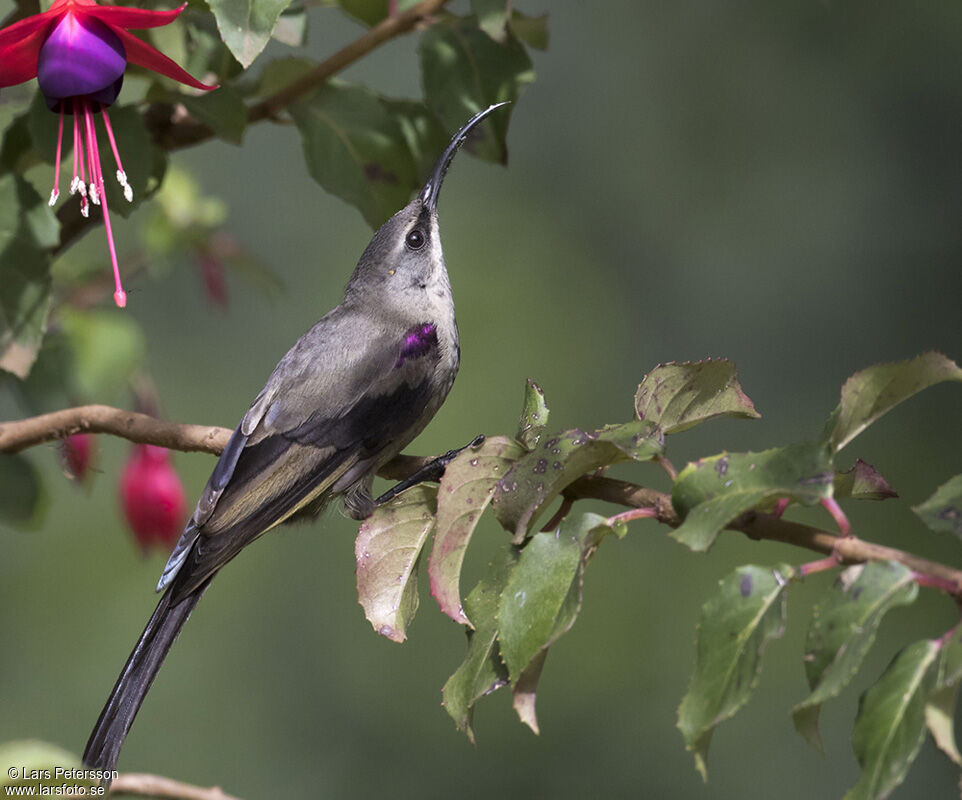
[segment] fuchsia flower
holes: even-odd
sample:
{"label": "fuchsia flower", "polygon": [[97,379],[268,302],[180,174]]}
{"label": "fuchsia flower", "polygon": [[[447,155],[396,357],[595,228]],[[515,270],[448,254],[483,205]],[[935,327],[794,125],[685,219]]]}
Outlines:
{"label": "fuchsia flower", "polygon": [[96,449],[94,438],[91,434],[83,433],[78,433],[61,440],[61,455],[64,472],[73,480],[82,483],[89,477],[89,473]]}
{"label": "fuchsia flower", "polygon": [[188,516],[185,491],[178,475],[169,461],[169,453],[166,449],[150,445],[135,445],[122,473],[120,484],[120,498],[125,517],[144,553],[153,546],[170,551],[179,537]]}
{"label": "fuchsia flower", "polygon": [[48,107],[60,115],[54,184],[50,199],[51,207],[59,196],[59,176],[65,113],[73,117],[73,171],[70,194],[80,193],[81,212],[87,217],[90,204],[101,205],[115,281],[114,299],[117,306],[125,307],[126,296],[121,283],[104,188],[103,174],[94,121],[96,113],[102,113],[104,126],[117,168],[116,176],[129,203],[133,198],[106,109],[118,96],[128,61],[198,89],[208,90],[216,88],[199,82],[165,55],[127,31],[162,26],[172,23],[187,5],[168,11],[154,11],[116,6],[100,6],[93,0],[56,0],[50,10],[24,19],[0,31],[0,88],[15,85],[36,77]]}

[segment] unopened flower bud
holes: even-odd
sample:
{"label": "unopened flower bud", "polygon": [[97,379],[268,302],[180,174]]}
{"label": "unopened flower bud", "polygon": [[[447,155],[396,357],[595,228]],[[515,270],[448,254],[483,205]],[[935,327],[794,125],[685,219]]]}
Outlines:
{"label": "unopened flower bud", "polygon": [[136,445],[124,469],[120,484],[120,497],[124,515],[137,541],[145,551],[154,546],[170,550],[179,537],[187,517],[187,507],[184,489],[177,473],[169,461],[169,454],[166,449],[149,445]]}

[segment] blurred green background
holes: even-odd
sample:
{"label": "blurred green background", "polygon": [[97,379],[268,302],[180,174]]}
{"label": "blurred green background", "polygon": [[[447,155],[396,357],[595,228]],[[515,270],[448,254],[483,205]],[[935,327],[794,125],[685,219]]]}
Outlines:
{"label": "blurred green background", "polygon": [[[742,384],[764,416],[759,422],[720,421],[672,439],[668,453],[676,463],[724,449],[758,449],[814,435],[836,402],[840,385],[857,368],[935,348],[962,358],[962,47],[962,4],[955,2],[557,2],[533,0],[522,11],[550,13],[551,49],[534,55],[538,79],[513,112],[508,170],[460,157],[449,175],[441,205],[442,230],[462,334],[463,369],[447,403],[411,451],[437,453],[482,433],[512,433],[526,376],[546,391],[554,428],[629,419],[633,390],[656,362],[726,356],[738,362]],[[439,706],[440,688],[463,654],[464,633],[440,614],[426,590],[409,641],[400,647],[374,635],[355,600],[352,523],[333,512],[313,526],[284,529],[258,542],[226,569],[183,632],[133,728],[119,766],[222,787],[243,797],[839,797],[858,777],[849,739],[858,696],[904,643],[940,634],[958,618],[953,602],[928,590],[913,608],[892,611],[855,685],[823,711],[826,758],[809,749],[793,730],[788,710],[806,695],[801,656],[810,605],[832,578],[818,575],[791,591],[787,634],[769,647],[758,691],[748,707],[715,733],[704,786],[673,722],[690,674],[698,610],[720,578],[738,564],[809,561],[808,552],[724,534],[709,556],[690,554],[653,523],[635,522],[628,538],[603,546],[588,570],[584,610],[574,630],[552,649],[539,690],[540,737],[518,723],[503,692],[481,702],[475,718],[478,745],[472,748]],[[227,228],[282,277],[287,291],[274,302],[234,280],[226,313],[209,309],[192,263],[183,263],[166,281],[131,283],[128,311],[146,330],[148,361],[171,419],[233,426],[288,346],[334,304],[370,233],[358,212],[324,193],[306,174],[296,130],[261,124],[248,131],[242,149],[215,143],[177,154],[173,161],[230,204]],[[119,516],[115,484],[129,445],[102,437],[100,473],[87,493],[60,479],[53,445],[33,451],[51,486],[45,525],[34,533],[0,529],[0,741],[36,737],[79,752],[121,665],[156,602],[152,590],[164,558],[141,559]],[[932,388],[887,416],[845,451],[873,463],[902,495],[901,502],[847,505],[858,534],[959,565],[958,542],[930,534],[908,509],[962,468],[959,386]],[[415,35],[393,41],[344,75],[395,95],[419,95]],[[927,741],[898,798],[957,795],[957,770]],[[359,27],[330,8],[312,11],[309,53],[322,57],[360,33]],[[207,455],[176,455],[175,462],[195,499],[215,462]],[[487,523],[468,552],[467,588],[503,533]],[[122,252],[135,249],[143,211],[115,224]],[[617,473],[664,489],[660,472],[643,464]],[[103,252],[100,230],[78,247]],[[825,514],[791,514],[828,525]],[[4,417],[18,413],[4,398]]]}

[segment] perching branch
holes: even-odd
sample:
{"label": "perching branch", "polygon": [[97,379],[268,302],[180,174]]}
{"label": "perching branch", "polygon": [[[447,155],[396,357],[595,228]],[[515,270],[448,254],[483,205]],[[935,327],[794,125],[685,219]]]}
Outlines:
{"label": "perching branch", "polygon": [[232,430],[220,427],[168,422],[143,414],[103,405],[88,405],[67,409],[13,422],[0,422],[0,452],[15,453],[33,446],[79,433],[107,433],[137,443],[150,444],[185,452],[202,452],[217,455],[225,448]]}
{"label": "perching branch", "polygon": [[225,793],[220,787],[200,787],[156,775],[140,773],[125,773],[117,776],[110,785],[109,796],[138,796],[162,798],[170,800],[239,800]]}
{"label": "perching branch", "polygon": [[[13,454],[37,445],[64,438],[77,433],[104,433],[120,437],[136,443],[149,444],[183,452],[202,452],[218,456],[226,446],[232,432],[227,428],[165,421],[148,415],[104,405],[86,405],[10,422],[0,422],[0,453]],[[381,468],[379,475],[386,479],[403,480],[431,462],[431,458],[400,455]]]}
{"label": "perching branch", "polygon": [[[421,22],[438,12],[450,0],[423,0],[402,13],[386,18],[358,38],[330,56],[307,73],[248,109],[248,124],[274,117],[306,93],[322,85],[330,78],[392,39],[413,29]],[[145,115],[147,127],[158,146],[169,152],[198,144],[213,137],[215,132],[211,128],[168,103],[158,103],[149,107]],[[57,214],[60,224],[60,241],[52,252],[56,255],[87,230],[94,222],[92,218],[81,216],[79,204],[71,203],[62,205]]]}
{"label": "perching branch", "polygon": [[[203,452],[219,456],[232,433],[228,428],[163,421],[150,416],[103,405],[88,405],[11,422],[0,422],[0,453],[12,454],[37,445],[81,432],[110,434],[133,441],[185,452]],[[748,512],[730,524],[727,529],[742,532],[751,539],[783,542],[835,557],[842,563],[861,563],[876,560],[895,560],[916,572],[920,584],[939,589],[962,599],[962,571],[903,551],[869,542],[852,535],[840,536],[818,528],[785,520],[775,515]],[[564,490],[563,500],[565,504],[581,499],[596,499],[631,508],[649,508],[654,510],[653,519],[676,528],[681,522],[667,494],[628,482],[601,476],[587,475],[576,480]],[[389,480],[404,480],[435,459],[400,455],[380,468],[378,475]]]}
{"label": "perching branch", "polygon": [[[33,446],[80,432],[110,434],[133,441],[186,452],[202,452],[217,455],[223,450],[231,433],[228,428],[168,422],[146,415],[102,405],[92,405],[73,408],[12,422],[0,423],[0,452],[15,453]],[[871,543],[854,536],[839,536],[817,528],[781,519],[776,516],[749,512],[730,524],[729,529],[739,531],[753,539],[784,542],[836,557],[845,564],[890,559],[904,564],[921,576],[933,579],[935,585],[956,596],[962,596],[962,572],[904,551]],[[633,508],[653,508],[656,520],[676,528],[681,521],[666,494],[628,482],[599,476],[584,476],[571,484],[564,492],[565,500],[596,499]],[[379,470],[380,477],[396,480],[404,480],[433,459],[400,455]]]}

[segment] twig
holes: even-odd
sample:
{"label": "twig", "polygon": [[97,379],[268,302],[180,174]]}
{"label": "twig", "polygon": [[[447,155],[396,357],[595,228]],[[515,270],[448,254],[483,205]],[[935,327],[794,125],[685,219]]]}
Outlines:
{"label": "twig", "polygon": [[329,78],[389,40],[414,28],[420,21],[436,14],[449,0],[423,0],[399,15],[387,17],[360,37],[326,59],[306,74],[259,103],[251,107],[248,113],[248,123],[256,122],[274,116],[300,97],[323,83]]}
{"label": "twig", "polygon": [[[22,420],[0,423],[0,453],[12,453],[77,432],[106,433],[135,441],[187,452],[199,451],[218,455],[225,446],[231,431],[225,428],[168,422],[113,407],[96,405],[73,408]],[[751,539],[783,542],[835,557],[842,563],[859,563],[877,560],[896,560],[918,573],[920,585],[933,586],[962,599],[962,571],[923,558],[908,552],[862,540],[853,535],[841,536],[813,527],[750,511],[731,523],[727,529],[742,532]],[[571,483],[563,493],[564,500],[596,499],[632,508],[651,508],[654,519],[676,528],[681,522],[667,494],[628,482],[596,475],[586,475]],[[432,462],[433,458],[401,455],[382,467],[378,475],[393,480],[402,480]]]}
{"label": "twig", "polygon": [[654,461],[657,464],[663,469],[673,482],[677,477],[677,470],[672,463],[666,456],[660,454],[655,456]]}
{"label": "twig", "polygon": [[[202,452],[218,456],[222,452],[232,432],[230,428],[170,422],[143,414],[104,405],[89,405],[72,408],[11,422],[0,422],[0,453],[13,454],[34,446],[82,432],[110,434],[136,443],[151,444],[183,452]],[[400,455],[382,467],[378,474],[386,479],[403,480],[434,461],[431,457],[420,457]]]}
{"label": "twig", "polygon": [[571,510],[574,503],[574,499],[563,495],[561,504],[555,514],[542,528],[542,532],[552,531],[558,527]]}
{"label": "twig", "polygon": [[798,567],[798,571],[801,576],[805,577],[825,571],[836,568],[841,565],[837,557],[833,556],[829,556],[825,558],[803,564]]}
{"label": "twig", "polygon": [[117,776],[110,785],[109,796],[131,795],[164,798],[171,800],[237,800],[239,799],[227,794],[219,787],[200,787],[157,775],[138,773],[125,773]]}
{"label": "twig", "polygon": [[[839,536],[817,528],[781,519],[772,515],[748,512],[730,524],[727,529],[742,532],[751,539],[782,542],[837,557],[840,563],[860,563],[877,560],[891,560],[898,561],[921,575],[933,578],[940,589],[958,598],[962,596],[962,571],[920,557],[908,552],[862,540],[853,535]],[[632,507],[653,507],[656,511],[658,521],[676,528],[682,522],[671,505],[671,496],[626,482],[603,477],[585,476],[572,483],[565,491],[565,495],[581,499],[597,499]]]}
{"label": "twig", "polygon": [[105,433],[121,437],[137,443],[152,444],[171,449],[187,452],[202,452],[217,455],[224,449],[231,434],[228,428],[168,422],[147,415],[103,405],[87,405],[63,410],[14,422],[0,422],[0,452],[13,453],[51,440],[64,438],[77,433]]}

